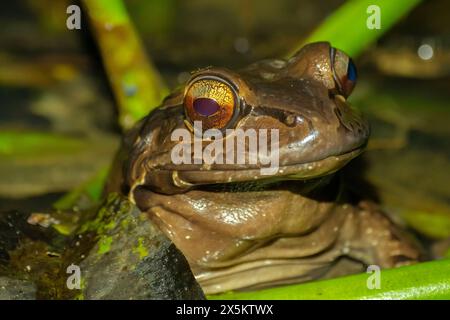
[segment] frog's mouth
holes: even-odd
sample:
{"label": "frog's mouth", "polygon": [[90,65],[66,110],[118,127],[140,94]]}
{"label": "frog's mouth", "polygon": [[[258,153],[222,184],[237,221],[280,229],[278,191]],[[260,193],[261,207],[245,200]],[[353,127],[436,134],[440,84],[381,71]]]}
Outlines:
{"label": "frog's mouth", "polygon": [[332,156],[316,161],[305,163],[280,166],[274,174],[268,175],[262,174],[260,169],[252,169],[208,170],[179,170],[159,168],[146,175],[145,180],[138,184],[144,187],[153,189],[158,192],[167,193],[180,193],[200,186],[230,183],[237,183],[255,181],[267,181],[272,182],[290,180],[310,180],[334,173],[344,166],[351,160],[361,154],[365,147],[361,147],[340,155]]}

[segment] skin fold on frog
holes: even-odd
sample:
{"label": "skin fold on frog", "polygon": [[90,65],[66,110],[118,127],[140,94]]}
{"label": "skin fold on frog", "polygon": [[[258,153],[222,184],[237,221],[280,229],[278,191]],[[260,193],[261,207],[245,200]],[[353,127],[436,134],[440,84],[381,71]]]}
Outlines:
{"label": "skin fold on frog", "polygon": [[[417,262],[421,252],[407,234],[393,223],[373,203],[348,197],[339,175],[334,173],[363,151],[369,137],[369,125],[359,112],[348,104],[347,99],[356,84],[356,70],[351,58],[325,41],[306,45],[289,60],[262,60],[237,72],[223,68],[210,67],[196,71],[186,85],[167,97],[160,106],[137,124],[124,139],[123,146],[117,157],[113,172],[118,173],[110,179],[107,191],[121,190],[146,213],[185,255],[197,280],[207,295],[232,290],[250,290],[335,276],[364,270],[365,266],[375,264],[384,269]],[[226,129],[278,129],[279,169],[269,176],[260,173],[261,164],[198,163],[174,164],[171,157],[173,148],[181,141],[170,139],[175,129],[185,129],[194,137],[193,122],[200,121],[205,129],[217,129],[224,133]],[[224,144],[233,136],[225,134],[220,141]],[[202,148],[213,142],[203,140]],[[250,156],[247,143],[243,151]]]}

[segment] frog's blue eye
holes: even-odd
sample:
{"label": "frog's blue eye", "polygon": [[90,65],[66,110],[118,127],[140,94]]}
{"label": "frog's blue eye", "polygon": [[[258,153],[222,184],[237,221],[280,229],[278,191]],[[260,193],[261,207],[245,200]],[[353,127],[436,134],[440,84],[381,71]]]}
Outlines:
{"label": "frog's blue eye", "polygon": [[350,57],[342,51],[338,49],[331,47],[330,50],[330,57],[331,69],[333,73],[333,77],[335,81],[337,91],[345,97],[349,96],[353,90],[356,84],[357,76],[357,72],[356,67],[354,63]]}
{"label": "frog's blue eye", "polygon": [[357,73],[355,64],[354,64],[352,59],[349,59],[347,71],[347,79],[353,82],[356,82],[357,78]]}
{"label": "frog's blue eye", "polygon": [[193,105],[194,110],[200,115],[203,116],[207,117],[212,115],[216,113],[220,108],[220,106],[214,99],[201,97],[203,98],[198,98],[194,100]]}

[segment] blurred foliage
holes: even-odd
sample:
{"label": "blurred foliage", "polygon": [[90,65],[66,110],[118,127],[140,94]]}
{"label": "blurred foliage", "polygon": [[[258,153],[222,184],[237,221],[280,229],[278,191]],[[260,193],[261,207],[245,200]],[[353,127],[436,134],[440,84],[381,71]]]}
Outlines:
{"label": "blurred foliage", "polygon": [[[1,130],[0,135],[0,175],[2,179],[0,183],[0,195],[14,198],[39,195],[49,193],[62,192],[74,185],[78,185],[90,177],[93,173],[109,164],[118,145],[117,140],[111,137],[88,138],[45,132],[25,130]],[[88,194],[92,194],[91,190],[95,186],[87,185]]]}
{"label": "blurred foliage", "polygon": [[139,21],[139,30],[150,32],[151,42],[158,42],[169,41],[168,35],[176,31],[175,28],[176,24],[178,3],[176,0],[158,0],[136,1],[130,0],[125,2],[136,25]]}
{"label": "blurred foliage", "polygon": [[[348,1],[326,19],[314,32],[288,55],[289,56],[296,52],[306,43],[320,41],[328,41],[351,56],[354,57],[358,55],[371,44],[385,33],[407,13],[417,5],[422,0],[379,0],[375,2],[372,0],[353,0]],[[380,13],[381,29],[369,29],[366,24],[370,13],[367,12],[367,8],[372,5],[377,5],[380,9]]]}
{"label": "blurred foliage", "polygon": [[97,174],[73,190],[66,194],[56,202],[53,205],[55,209],[62,211],[68,211],[73,210],[74,205],[79,203],[82,198],[87,196],[89,202],[93,205],[97,203],[101,200],[101,196],[103,191],[104,183],[107,178],[109,171],[109,166],[100,169]]}
{"label": "blurred foliage", "polygon": [[119,122],[123,129],[128,129],[138,120],[144,116],[153,108],[159,105],[163,98],[168,92],[159,73],[147,56],[144,48],[132,22],[129,18],[124,4],[119,0],[90,0],[83,2],[90,20],[93,31],[104,62],[105,68],[117,102],[119,111]]}
{"label": "blurred foliage", "polygon": [[[409,84],[407,89],[396,80],[383,78],[378,80],[372,79],[370,83],[360,83],[360,89],[352,98],[352,102],[359,107],[368,118],[372,128],[368,149],[358,161],[366,163],[361,174],[373,187],[377,195],[374,200],[381,204],[386,211],[402,217],[407,224],[419,233],[435,239],[450,237],[450,190],[447,183],[450,179],[449,146],[446,142],[450,134],[450,128],[447,124],[450,119],[450,111],[448,107],[448,95],[440,90],[431,90],[437,86],[431,83]],[[358,191],[363,190],[353,181],[361,177],[356,176],[348,185]],[[351,164],[345,175],[352,175]]]}
{"label": "blurred foliage", "polygon": [[84,144],[79,139],[42,132],[36,132],[2,131],[0,134],[0,155],[4,157],[19,157],[23,158],[27,157],[31,157],[39,153],[44,153],[49,156],[60,153],[71,152],[75,153],[80,151]]}
{"label": "blurred foliage", "polygon": [[69,0],[25,0],[28,5],[28,8],[36,15],[34,15],[38,20],[40,25],[45,31],[45,33],[53,35],[60,33],[67,32],[66,23],[66,16],[61,14],[63,12],[65,13],[68,6],[72,4],[73,1]]}

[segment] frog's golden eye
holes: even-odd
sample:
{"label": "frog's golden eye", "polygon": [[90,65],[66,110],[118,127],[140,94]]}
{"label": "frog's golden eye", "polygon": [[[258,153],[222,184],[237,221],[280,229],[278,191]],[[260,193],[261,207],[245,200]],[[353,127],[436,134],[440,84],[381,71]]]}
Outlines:
{"label": "frog's golden eye", "polygon": [[186,115],[191,125],[196,121],[201,121],[203,130],[215,128],[220,130],[231,126],[235,120],[239,107],[239,100],[235,88],[225,80],[218,77],[210,76],[200,77],[195,79],[188,84],[184,99],[184,106]]}
{"label": "frog's golden eye", "polygon": [[356,85],[357,75],[356,67],[351,58],[340,50],[331,47],[330,57],[333,74],[337,87],[339,91],[343,96],[348,97],[351,93]]}

